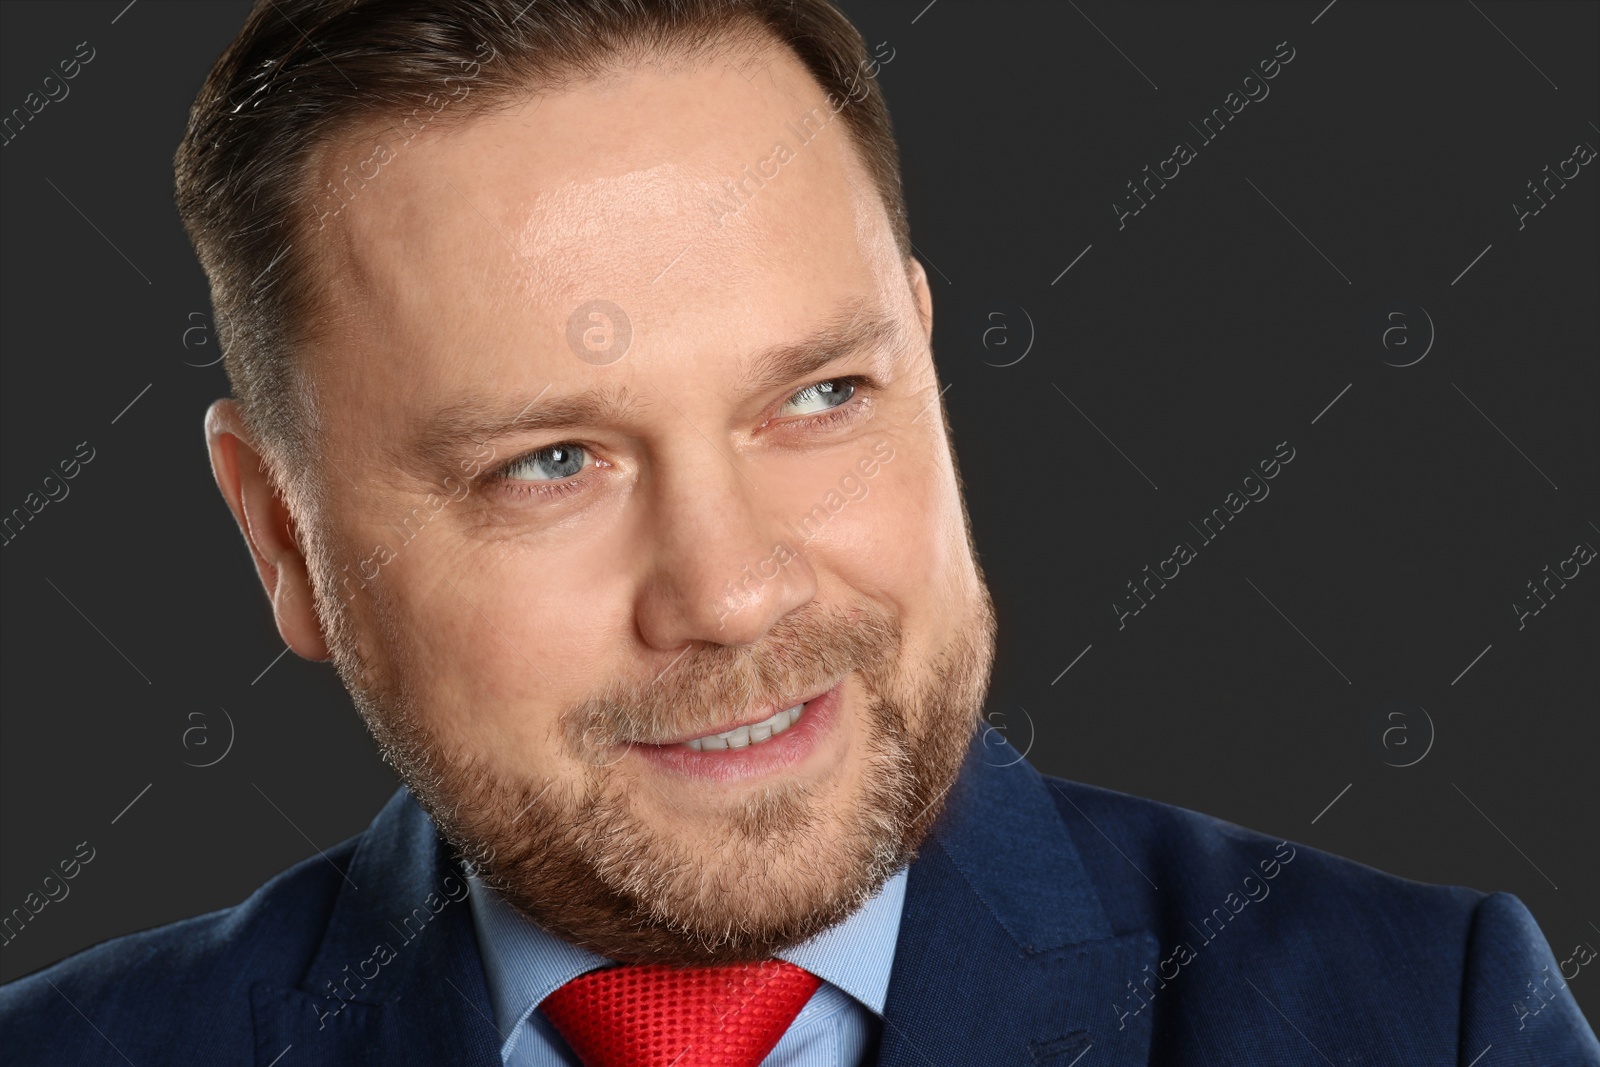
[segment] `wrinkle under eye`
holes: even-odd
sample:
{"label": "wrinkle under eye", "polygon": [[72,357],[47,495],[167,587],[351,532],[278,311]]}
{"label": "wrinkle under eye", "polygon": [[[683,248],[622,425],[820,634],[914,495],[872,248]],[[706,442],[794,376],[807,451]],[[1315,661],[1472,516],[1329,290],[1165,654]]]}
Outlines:
{"label": "wrinkle under eye", "polygon": [[561,443],[540,449],[517,460],[505,469],[505,478],[514,481],[557,481],[573,477],[582,471],[588,459],[587,453],[582,447],[568,443]]}

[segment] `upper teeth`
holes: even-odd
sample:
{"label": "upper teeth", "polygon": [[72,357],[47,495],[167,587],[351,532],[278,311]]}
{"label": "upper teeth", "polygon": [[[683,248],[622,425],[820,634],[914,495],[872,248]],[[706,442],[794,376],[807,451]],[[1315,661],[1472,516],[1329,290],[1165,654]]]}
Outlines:
{"label": "upper teeth", "polygon": [[804,707],[803,703],[781,711],[764,721],[717,734],[685,741],[682,745],[697,751],[710,750],[735,749],[764,742],[788,729],[800,716]]}

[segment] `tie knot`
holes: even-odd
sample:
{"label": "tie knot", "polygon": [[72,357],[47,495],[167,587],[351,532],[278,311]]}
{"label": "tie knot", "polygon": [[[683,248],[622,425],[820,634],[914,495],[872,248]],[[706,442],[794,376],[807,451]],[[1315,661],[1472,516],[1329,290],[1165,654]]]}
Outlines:
{"label": "tie knot", "polygon": [[757,1067],[779,1040],[822,980],[787,961],[773,959],[753,963],[703,967],[679,967],[662,964],[625,964],[590,971],[563,985],[541,1003],[540,1009],[587,1067]]}

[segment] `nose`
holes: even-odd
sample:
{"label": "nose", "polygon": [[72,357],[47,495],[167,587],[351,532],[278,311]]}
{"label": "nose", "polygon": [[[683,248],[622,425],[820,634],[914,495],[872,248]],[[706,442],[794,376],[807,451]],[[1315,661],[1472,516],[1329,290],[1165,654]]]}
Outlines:
{"label": "nose", "polygon": [[752,481],[754,475],[738,466],[738,457],[705,458],[698,454],[693,469],[659,470],[646,514],[651,557],[640,587],[635,610],[640,635],[649,646],[668,652],[693,640],[722,645],[754,644],[781,618],[815,598],[817,577],[793,537],[784,530],[771,496]]}

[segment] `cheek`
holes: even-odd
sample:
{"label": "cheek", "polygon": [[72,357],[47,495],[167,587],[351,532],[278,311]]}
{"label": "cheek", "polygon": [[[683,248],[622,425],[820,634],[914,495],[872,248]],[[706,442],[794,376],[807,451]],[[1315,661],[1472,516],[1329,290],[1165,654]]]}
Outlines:
{"label": "cheek", "polygon": [[395,639],[387,649],[389,672],[406,682],[420,716],[464,749],[530,766],[561,743],[555,727],[561,710],[591,691],[581,669],[598,645],[590,606],[599,602],[593,583],[576,580],[582,569],[549,568],[548,561],[507,546],[469,545],[450,553],[403,552],[385,568],[386,610]]}
{"label": "cheek", "polygon": [[869,491],[863,499],[850,503],[836,519],[831,535],[813,554],[820,569],[834,572],[852,588],[875,599],[892,602],[905,618],[907,625],[936,611],[943,577],[957,561],[950,538],[950,513],[959,536],[961,519],[953,495],[954,487],[920,442],[896,440],[894,458],[880,466],[874,477],[863,480]]}

